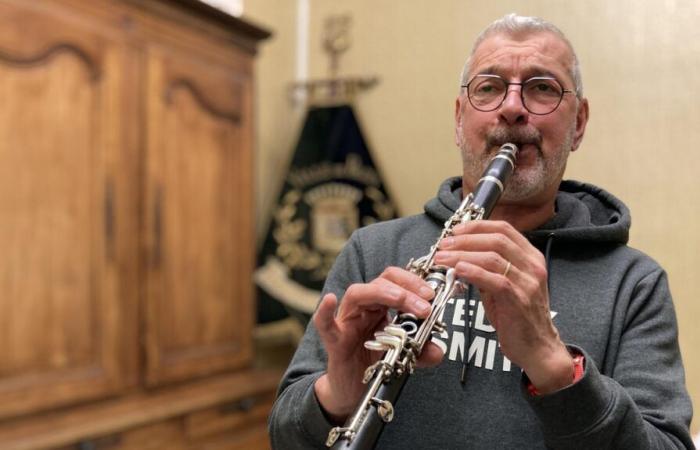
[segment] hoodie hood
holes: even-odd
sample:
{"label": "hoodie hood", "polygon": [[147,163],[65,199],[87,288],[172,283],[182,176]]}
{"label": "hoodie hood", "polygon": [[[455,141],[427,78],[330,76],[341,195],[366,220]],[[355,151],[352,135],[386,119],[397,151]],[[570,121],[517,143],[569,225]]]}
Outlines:
{"label": "hoodie hood", "polygon": [[[560,185],[556,200],[556,211],[554,216],[539,228],[525,233],[531,241],[542,242],[554,233],[558,242],[589,242],[619,244],[627,244],[631,222],[630,212],[623,202],[604,190],[594,185],[566,179]],[[441,184],[436,197],[427,202],[424,208],[427,215],[438,222],[443,224],[461,204],[462,186],[461,176],[448,179]]]}

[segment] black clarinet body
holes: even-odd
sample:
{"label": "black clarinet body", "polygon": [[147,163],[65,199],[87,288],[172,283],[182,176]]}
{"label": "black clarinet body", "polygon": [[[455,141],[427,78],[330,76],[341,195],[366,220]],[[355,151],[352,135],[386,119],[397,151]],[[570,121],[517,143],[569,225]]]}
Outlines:
{"label": "black clarinet body", "polygon": [[457,224],[475,220],[484,220],[488,218],[504,190],[508,179],[514,171],[518,148],[515,144],[507,143],[502,145],[487,167],[473,192],[466,196],[455,213],[447,220],[440,236],[427,255],[409,262],[406,269],[422,277],[431,287],[435,293],[432,302],[431,311],[427,318],[419,319],[412,314],[397,312],[390,324],[374,334],[375,339],[364,343],[367,349],[384,352],[382,358],[367,368],[363,380],[368,387],[358,407],[342,427],[334,427],[329,433],[326,445],[334,450],[368,450],[374,448],[385,425],[393,420],[394,407],[408,378],[415,368],[416,362],[422,350],[433,334],[443,332],[446,325],[439,320],[449,299],[458,291],[464,287],[461,281],[455,277],[454,269],[433,264],[440,240],[451,235],[453,229]]}
{"label": "black clarinet body", "polygon": [[[372,403],[370,403],[365,412],[365,418],[361,425],[357,430],[352,439],[338,439],[332,447],[332,450],[353,450],[374,449],[377,441],[386,423],[379,411],[380,405]],[[376,397],[389,402],[393,405],[398,399],[400,394],[408,379],[410,373],[407,371],[402,374],[391,378],[382,383],[376,393]]]}

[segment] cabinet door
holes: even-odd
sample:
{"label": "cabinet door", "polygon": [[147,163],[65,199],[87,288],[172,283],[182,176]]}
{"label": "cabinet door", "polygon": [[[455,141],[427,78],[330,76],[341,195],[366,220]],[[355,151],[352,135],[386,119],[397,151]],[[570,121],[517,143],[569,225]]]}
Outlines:
{"label": "cabinet door", "polygon": [[123,141],[121,116],[125,116],[123,67],[126,57],[124,46],[101,32],[97,32],[78,16],[60,10],[59,3],[0,1],[0,223],[0,418],[114,394],[134,379],[136,359],[128,355],[136,344],[134,330],[135,297],[130,287],[121,285],[121,275],[133,273],[130,268],[121,273],[120,265],[133,263],[137,254],[125,250],[121,235],[138,229],[121,209],[130,192],[120,158]]}
{"label": "cabinet door", "polygon": [[252,296],[251,277],[253,257],[251,174],[251,88],[250,73],[201,54],[153,45],[147,52],[147,204],[145,232],[148,237],[148,258],[146,312],[147,382],[152,385],[167,381],[179,380],[239,367],[249,362],[252,356]]}

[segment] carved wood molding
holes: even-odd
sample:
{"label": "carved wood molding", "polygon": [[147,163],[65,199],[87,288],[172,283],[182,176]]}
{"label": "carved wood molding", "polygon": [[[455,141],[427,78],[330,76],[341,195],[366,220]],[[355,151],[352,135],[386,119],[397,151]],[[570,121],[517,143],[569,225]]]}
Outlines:
{"label": "carved wood molding", "polygon": [[228,111],[218,108],[210,103],[193,83],[188,80],[183,78],[180,78],[173,81],[165,88],[164,97],[166,104],[171,104],[173,94],[176,90],[181,89],[188,91],[199,105],[205,110],[214,116],[231,122],[237,125],[240,124],[241,119],[239,111]]}
{"label": "carved wood molding", "polygon": [[0,48],[0,62],[4,62],[11,65],[22,67],[36,67],[60,53],[69,53],[75,56],[85,65],[89,72],[91,81],[95,82],[99,80],[101,76],[101,72],[96,62],[84,51],[80,48],[72,44],[66,43],[59,43],[42,52],[34,56],[26,57],[22,57],[14,56]]}

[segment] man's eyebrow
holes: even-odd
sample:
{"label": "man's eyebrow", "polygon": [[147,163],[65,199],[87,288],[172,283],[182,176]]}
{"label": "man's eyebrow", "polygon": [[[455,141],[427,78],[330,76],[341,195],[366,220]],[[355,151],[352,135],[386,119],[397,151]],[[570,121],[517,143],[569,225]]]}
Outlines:
{"label": "man's eyebrow", "polygon": [[560,78],[550,70],[540,67],[535,66],[526,69],[523,73],[527,74],[526,78],[537,77],[551,77],[556,79]]}
{"label": "man's eyebrow", "polygon": [[[528,79],[534,77],[551,77],[557,79],[561,78],[550,70],[540,66],[530,66],[532,67],[527,67],[522,71],[523,75],[523,80]],[[503,77],[504,68],[494,65],[492,65],[481,69],[474,75],[498,75]]]}

